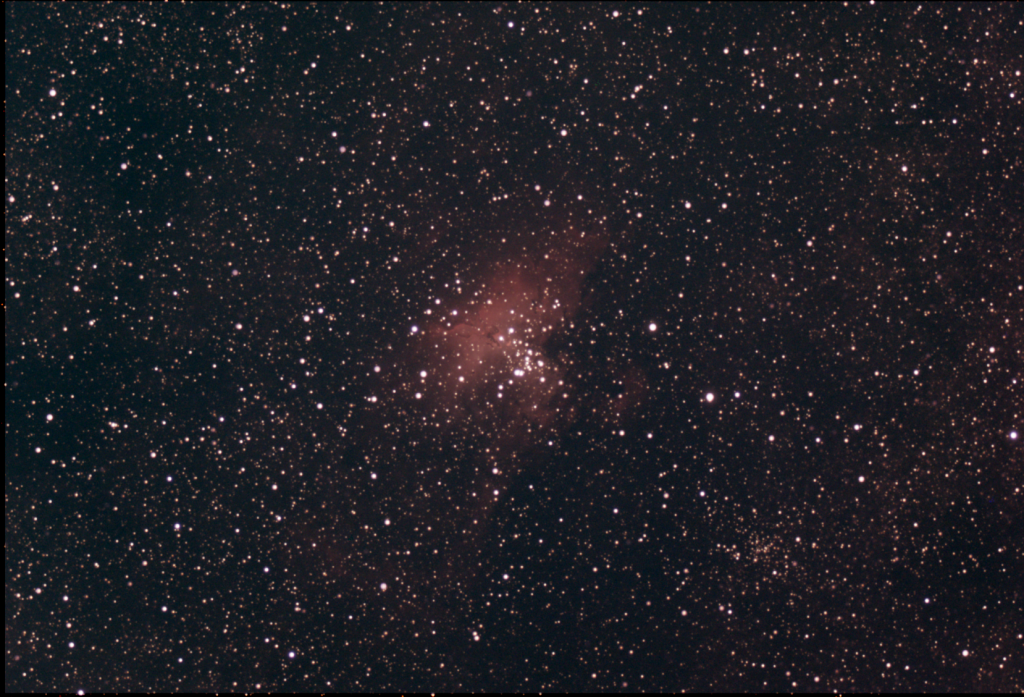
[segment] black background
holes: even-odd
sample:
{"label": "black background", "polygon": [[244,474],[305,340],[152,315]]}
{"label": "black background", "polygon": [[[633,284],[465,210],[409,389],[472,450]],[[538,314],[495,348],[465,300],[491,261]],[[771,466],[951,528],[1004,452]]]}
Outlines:
{"label": "black background", "polygon": [[[5,4],[5,690],[213,690],[745,690],[1021,690],[1022,349],[1022,11],[1014,4],[875,5],[139,4]],[[497,343],[496,306],[514,311],[522,347],[548,363],[510,386],[512,354]],[[457,384],[459,357],[476,350],[485,366]]]}

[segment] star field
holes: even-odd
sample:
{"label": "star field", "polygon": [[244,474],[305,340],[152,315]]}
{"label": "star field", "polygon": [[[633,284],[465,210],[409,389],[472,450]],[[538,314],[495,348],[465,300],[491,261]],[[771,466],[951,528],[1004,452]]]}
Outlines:
{"label": "star field", "polygon": [[1019,194],[1024,176],[1024,14],[1012,4],[864,4],[215,4],[9,3],[5,5],[5,691],[130,691],[1021,691],[1024,648],[1024,441],[1024,219]]}

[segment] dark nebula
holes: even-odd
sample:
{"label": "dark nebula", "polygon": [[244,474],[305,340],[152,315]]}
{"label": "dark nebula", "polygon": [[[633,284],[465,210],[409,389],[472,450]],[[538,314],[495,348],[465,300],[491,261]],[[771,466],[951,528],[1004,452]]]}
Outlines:
{"label": "dark nebula", "polygon": [[1024,219],[1021,203],[1024,15],[1014,3],[785,5],[6,3],[5,42],[5,691],[228,691],[232,692],[517,691],[1021,691],[1024,648],[1024,451]]}

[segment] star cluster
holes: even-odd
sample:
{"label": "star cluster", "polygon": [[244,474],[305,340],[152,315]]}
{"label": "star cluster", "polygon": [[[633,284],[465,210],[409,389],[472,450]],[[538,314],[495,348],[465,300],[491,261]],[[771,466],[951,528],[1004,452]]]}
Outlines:
{"label": "star cluster", "polygon": [[1024,518],[1024,254],[1021,14],[1012,3],[894,6],[871,3],[775,5],[6,3],[5,302],[5,691],[1020,691],[1024,635],[1022,522]]}

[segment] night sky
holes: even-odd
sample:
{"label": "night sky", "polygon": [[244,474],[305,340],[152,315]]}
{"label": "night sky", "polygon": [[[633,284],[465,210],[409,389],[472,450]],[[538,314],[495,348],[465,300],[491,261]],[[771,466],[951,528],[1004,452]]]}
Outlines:
{"label": "night sky", "polygon": [[908,5],[119,4],[5,3],[5,690],[471,691],[898,690],[1020,692],[1024,687],[1024,205],[1024,10],[1016,4]]}

